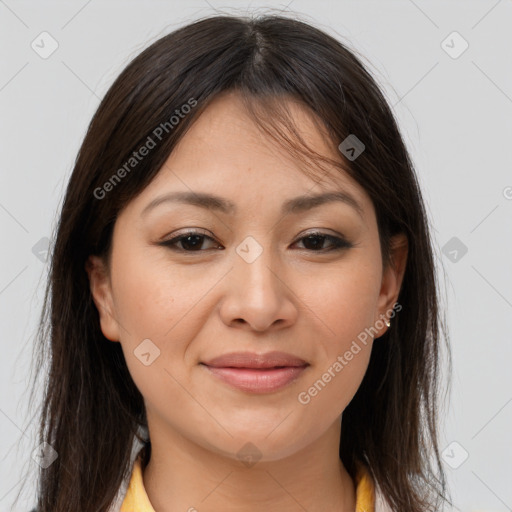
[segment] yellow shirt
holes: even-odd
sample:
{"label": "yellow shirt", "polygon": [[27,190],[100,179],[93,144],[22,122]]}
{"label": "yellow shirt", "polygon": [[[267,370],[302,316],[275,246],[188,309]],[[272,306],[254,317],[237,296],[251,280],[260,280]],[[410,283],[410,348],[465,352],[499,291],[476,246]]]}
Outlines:
{"label": "yellow shirt", "polygon": [[[127,492],[121,507],[120,512],[155,512],[144,488],[142,474],[140,456],[135,460]],[[374,512],[375,500],[375,488],[367,469],[360,465],[355,479],[356,487],[356,507],[355,512]]]}

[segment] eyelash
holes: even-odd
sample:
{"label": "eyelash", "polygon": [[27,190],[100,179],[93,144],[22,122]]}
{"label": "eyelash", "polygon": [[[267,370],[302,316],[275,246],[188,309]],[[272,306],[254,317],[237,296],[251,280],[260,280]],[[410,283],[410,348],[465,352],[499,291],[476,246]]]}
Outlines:
{"label": "eyelash", "polygon": [[[330,249],[325,249],[315,250],[309,249],[310,252],[323,253],[342,250],[351,248],[355,245],[345,239],[317,231],[313,231],[298,239],[297,242],[301,241],[308,238],[322,238],[330,240],[334,247]],[[204,250],[189,250],[177,247],[174,245],[191,236],[198,236],[216,242],[213,238],[201,232],[192,230],[181,234],[169,240],[161,242],[158,244],[177,252],[195,253],[204,252]]]}

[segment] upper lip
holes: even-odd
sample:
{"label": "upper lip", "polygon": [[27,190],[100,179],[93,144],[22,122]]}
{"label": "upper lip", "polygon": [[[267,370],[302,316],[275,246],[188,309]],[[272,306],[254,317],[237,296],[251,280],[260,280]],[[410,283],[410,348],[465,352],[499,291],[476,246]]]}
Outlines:
{"label": "upper lip", "polygon": [[222,355],[202,363],[208,366],[217,367],[254,368],[294,367],[300,367],[310,364],[300,358],[288,353],[274,351],[261,354],[246,352],[235,352]]}

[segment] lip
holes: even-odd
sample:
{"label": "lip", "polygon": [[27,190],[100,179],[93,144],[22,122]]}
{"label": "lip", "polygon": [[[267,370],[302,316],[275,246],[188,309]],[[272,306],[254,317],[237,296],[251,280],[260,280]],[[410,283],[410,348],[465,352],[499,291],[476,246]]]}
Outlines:
{"label": "lip", "polygon": [[283,388],[297,378],[307,367],[307,365],[290,367],[284,367],[268,369],[245,368],[219,367],[203,366],[212,374],[228,384],[241,390],[254,393],[268,393],[276,391]]}
{"label": "lip", "polygon": [[252,368],[264,368],[287,367],[299,367],[309,364],[299,357],[283,352],[273,351],[262,354],[247,352],[233,352],[216,357],[208,361],[202,363],[208,366],[213,367]]}
{"label": "lip", "polygon": [[202,364],[213,376],[238,389],[253,393],[269,393],[282,389],[300,376],[309,365],[306,361],[293,355],[280,352],[270,352],[265,354],[245,353],[238,352],[222,355]]}

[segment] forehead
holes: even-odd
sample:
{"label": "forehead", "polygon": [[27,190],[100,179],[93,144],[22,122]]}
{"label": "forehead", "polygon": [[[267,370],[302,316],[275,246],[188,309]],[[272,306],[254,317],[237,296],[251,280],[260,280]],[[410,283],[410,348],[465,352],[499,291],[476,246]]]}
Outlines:
{"label": "forehead", "polygon": [[[365,209],[369,200],[364,191],[349,175],[338,168],[324,169],[315,168],[313,160],[308,167],[309,175],[303,172],[305,163],[263,131],[249,115],[239,95],[233,92],[226,92],[215,98],[194,122],[178,143],[160,171],[136,200],[140,214],[148,203],[164,192],[177,191],[190,193],[207,191],[220,196],[229,197],[243,209],[244,203],[262,206],[270,201],[281,203],[290,197],[339,190],[348,192]],[[329,139],[320,122],[298,103],[290,100],[287,106],[293,118],[294,127],[307,145],[317,153],[341,161],[341,157]]]}
{"label": "forehead", "polygon": [[[176,153],[185,146],[188,150],[192,144],[200,151],[197,155],[203,155],[205,148],[216,153],[222,151],[227,158],[248,157],[257,152],[264,161],[268,158],[282,161],[286,163],[291,162],[295,168],[300,160],[285,147],[263,130],[249,113],[240,95],[233,91],[226,91],[215,98],[195,121],[190,130],[178,145]],[[308,147],[321,154],[340,161],[340,153],[334,148],[320,119],[301,104],[291,98],[279,100],[275,98],[273,103],[264,104],[255,99],[253,103],[259,122],[267,128],[277,127],[280,135],[293,139],[298,135]],[[285,126],[279,116],[282,114],[281,108],[290,115],[293,125],[294,134],[289,134],[289,127]],[[280,111],[274,110],[272,105],[279,103]]]}

